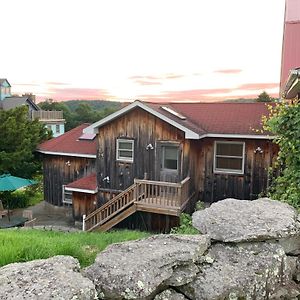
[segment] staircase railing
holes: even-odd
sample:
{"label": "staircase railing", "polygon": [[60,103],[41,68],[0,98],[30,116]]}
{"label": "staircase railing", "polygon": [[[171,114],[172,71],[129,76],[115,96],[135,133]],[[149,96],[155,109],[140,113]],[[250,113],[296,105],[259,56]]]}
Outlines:
{"label": "staircase railing", "polygon": [[90,214],[84,219],[84,227],[86,231],[90,231],[100,226],[114,217],[131,205],[136,202],[156,207],[180,209],[181,207],[189,197],[190,188],[189,190],[190,177],[187,177],[179,183],[175,183],[158,181],[153,181],[137,179],[134,180],[134,184],[122,192]]}
{"label": "staircase railing", "polygon": [[85,223],[85,230],[90,231],[104,223],[111,218],[130,205],[136,200],[135,190],[135,183],[128,188],[103,205],[99,208],[87,216],[84,221]]}

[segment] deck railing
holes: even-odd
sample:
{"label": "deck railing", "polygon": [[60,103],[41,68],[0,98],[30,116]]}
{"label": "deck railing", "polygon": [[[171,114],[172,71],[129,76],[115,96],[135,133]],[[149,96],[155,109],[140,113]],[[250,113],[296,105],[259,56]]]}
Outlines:
{"label": "deck railing", "polygon": [[46,120],[62,120],[63,118],[63,111],[52,111],[40,110],[38,111],[32,111],[31,113],[31,117],[33,121],[33,119]]}
{"label": "deck railing", "polygon": [[188,177],[179,183],[175,183],[158,181],[154,181],[135,179],[136,188],[137,190],[137,194],[143,196],[138,200],[147,204],[162,207],[180,208],[183,203],[187,200],[189,191],[189,184],[190,178]]}
{"label": "deck railing", "polygon": [[161,208],[170,208],[180,210],[182,206],[189,197],[189,189],[190,177],[188,177],[179,183],[172,183],[168,182],[154,181],[135,179],[134,184],[122,192],[90,214],[84,219],[84,227],[86,231],[90,231],[100,226],[131,206],[135,203],[139,203]]}

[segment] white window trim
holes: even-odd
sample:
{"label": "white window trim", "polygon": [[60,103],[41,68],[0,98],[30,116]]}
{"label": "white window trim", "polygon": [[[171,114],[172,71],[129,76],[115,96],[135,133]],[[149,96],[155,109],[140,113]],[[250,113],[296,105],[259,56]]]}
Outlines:
{"label": "white window trim", "polygon": [[[133,163],[134,159],[134,140],[132,139],[117,139],[116,142],[116,160],[119,161],[128,162]],[[132,149],[121,149],[122,151],[126,150],[127,151],[132,151],[132,158],[125,157],[119,156],[119,142],[124,142],[133,144],[132,145]]]}
{"label": "white window trim", "polygon": [[[161,149],[162,147],[162,160],[161,162],[162,166],[162,170],[164,170],[170,172],[176,172],[176,174],[179,170],[179,157],[180,151],[179,144],[169,144],[165,143],[167,144],[162,144]],[[177,169],[173,169],[165,168],[164,163],[165,165],[165,152],[164,148],[166,147],[173,147],[177,149]]]}
{"label": "white window trim", "polygon": [[[214,144],[214,164],[213,169],[214,173],[231,174],[236,174],[243,175],[244,173],[245,154],[245,142],[224,141],[215,141]],[[216,167],[216,160],[217,156],[216,153],[217,149],[217,144],[236,144],[243,145],[243,150],[242,157],[240,156],[229,156],[221,155],[222,157],[229,158],[242,158],[242,170],[226,169],[221,169]]]}
{"label": "white window trim", "polygon": [[66,187],[66,185],[62,185],[62,202],[66,204],[72,204],[70,205],[74,204],[72,202],[73,198],[72,197],[72,191],[71,194],[71,200],[66,199],[65,196],[65,191],[70,192]]}

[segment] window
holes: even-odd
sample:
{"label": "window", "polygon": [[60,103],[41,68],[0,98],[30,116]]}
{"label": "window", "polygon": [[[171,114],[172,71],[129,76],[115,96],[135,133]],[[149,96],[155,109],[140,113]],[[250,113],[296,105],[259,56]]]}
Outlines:
{"label": "window", "polygon": [[60,133],[60,125],[56,125],[56,133]]}
{"label": "window", "polygon": [[244,155],[245,143],[241,142],[215,142],[214,159],[214,172],[219,173],[227,173],[244,174]]}
{"label": "window", "polygon": [[179,150],[178,146],[162,146],[162,169],[174,170],[178,170],[178,156]]}
{"label": "window", "polygon": [[117,139],[117,160],[122,161],[129,162],[133,162],[134,154],[134,140],[124,139]]}
{"label": "window", "polygon": [[62,185],[62,202],[66,204],[72,204],[72,191],[69,191],[65,190],[65,185]]}

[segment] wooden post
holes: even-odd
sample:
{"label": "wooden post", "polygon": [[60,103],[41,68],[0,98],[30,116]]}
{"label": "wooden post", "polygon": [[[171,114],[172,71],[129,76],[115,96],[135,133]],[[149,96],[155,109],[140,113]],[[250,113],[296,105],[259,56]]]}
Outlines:
{"label": "wooden post", "polygon": [[83,217],[83,221],[82,230],[85,231],[86,229],[85,222],[86,216],[84,213]]}

